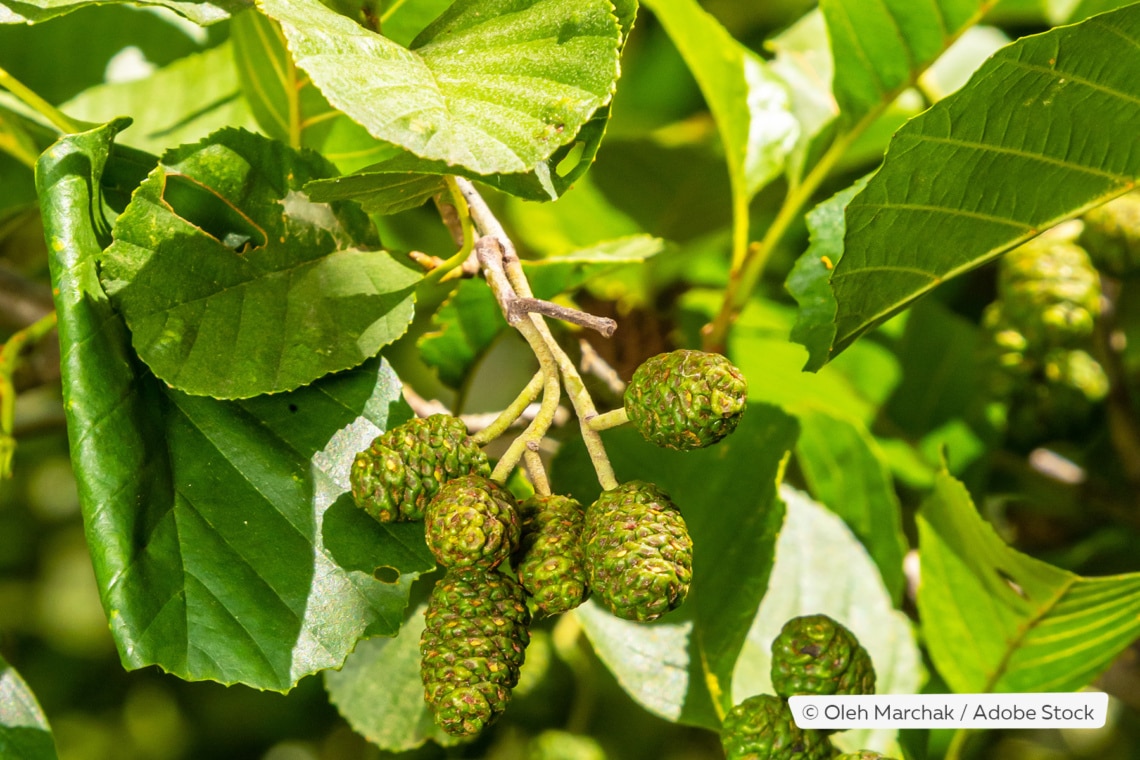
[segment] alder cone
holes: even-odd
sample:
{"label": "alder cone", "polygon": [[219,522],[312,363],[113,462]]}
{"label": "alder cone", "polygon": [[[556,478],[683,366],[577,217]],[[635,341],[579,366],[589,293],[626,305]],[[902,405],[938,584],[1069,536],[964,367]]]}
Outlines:
{"label": "alder cone", "polygon": [[426,701],[432,708],[438,723],[447,733],[457,736],[474,736],[502,714],[510,700],[511,690],[517,683],[529,638],[528,627],[530,620],[522,587],[511,577],[497,572],[476,569],[461,572],[449,571],[434,587],[425,612],[426,625],[421,638],[421,673]]}
{"label": "alder cone", "polygon": [[581,540],[585,516],[581,504],[570,497],[558,495],[541,496],[537,495],[523,502],[519,508],[522,525],[522,536],[520,548],[514,559],[520,581],[538,609],[546,616],[563,613],[579,606],[589,595],[584,556]]}
{"label": "alder cone", "polygon": [[786,623],[772,645],[771,678],[773,687],[778,695],[785,697],[798,695],[849,696],[874,694],[876,676],[870,657],[849,629],[826,615],[812,615],[793,618]]}
{"label": "alder cone", "polygon": [[425,508],[446,481],[467,474],[490,475],[490,467],[486,456],[468,437],[466,427],[458,418],[447,415],[434,415],[427,418],[417,418],[389,430],[374,439],[369,448],[357,454],[350,471],[350,481],[353,497],[357,505],[379,522],[422,520]]}
{"label": "alder cone", "polygon": [[792,713],[783,699],[770,695],[756,695],[733,707],[722,723],[721,738],[727,760],[829,760],[836,750],[824,734],[812,729],[802,729],[796,726]]}
{"label": "alder cone", "polygon": [[601,495],[587,510],[582,540],[589,586],[607,608],[620,618],[639,621],[654,620],[683,603],[692,579],[692,541],[680,512],[664,491],[652,484],[641,481],[631,481]]}
{"label": "alder cone", "polygon": [[1140,273],[1140,192],[1133,191],[1087,212],[1083,218],[1085,226],[1080,238],[1080,243],[1087,251],[1098,270],[1117,277],[1130,277]]}
{"label": "alder cone", "polygon": [[448,568],[477,568],[492,569],[508,559],[519,547],[521,528],[515,498],[506,488],[481,475],[468,475],[447,481],[431,501],[425,513],[425,539],[430,550],[441,566]]}
{"label": "alder cone", "polygon": [[638,367],[625,391],[624,404],[631,423],[648,441],[666,448],[685,450],[707,447],[719,441],[735,430],[746,406],[747,384],[741,371],[722,355],[692,350],[679,350],[651,357]]}

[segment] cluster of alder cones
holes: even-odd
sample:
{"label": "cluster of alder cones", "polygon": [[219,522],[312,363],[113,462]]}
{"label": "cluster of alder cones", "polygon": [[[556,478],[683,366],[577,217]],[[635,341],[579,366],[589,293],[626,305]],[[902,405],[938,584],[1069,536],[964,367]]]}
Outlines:
{"label": "cluster of alder cones", "polygon": [[[411,421],[383,433],[355,458],[350,474],[356,504],[380,522],[424,520],[426,545],[446,572],[429,597],[421,649],[425,698],[445,732],[459,736],[474,736],[504,712],[524,660],[532,614],[557,615],[577,607],[592,594],[616,616],[637,621],[652,621],[683,603],[692,580],[692,542],[679,509],[662,489],[643,481],[630,481],[604,492],[586,509],[570,496],[537,494],[519,503],[506,486],[491,479],[489,461],[457,417],[438,415]],[[630,422],[648,440],[660,446],[685,450],[706,447],[734,431],[746,405],[747,387],[741,372],[721,355],[681,349],[648,359],[635,373],[624,395],[624,408]]]}

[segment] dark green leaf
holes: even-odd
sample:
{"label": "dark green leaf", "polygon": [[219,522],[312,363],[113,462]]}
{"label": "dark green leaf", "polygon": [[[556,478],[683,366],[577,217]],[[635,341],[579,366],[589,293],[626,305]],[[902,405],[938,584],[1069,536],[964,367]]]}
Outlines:
{"label": "dark green leaf", "polygon": [[607,0],[567,0],[512,2],[505,0],[459,0],[414,40],[411,51],[360,26],[313,0],[263,0],[261,7],[282,26],[298,66],[306,71],[330,102],[367,128],[375,137],[398,145],[423,158],[461,166],[480,174],[527,172],[575,137],[594,112],[609,101],[618,72],[619,27]]}
{"label": "dark green leaf", "polygon": [[910,0],[885,0],[869,5],[861,0],[821,0],[820,7],[825,17],[833,55],[835,74],[833,88],[845,124],[852,126],[867,117],[874,118],[878,112],[914,82],[921,71],[934,62],[961,33],[979,21],[999,0],[935,0],[917,4]]}
{"label": "dark green leaf", "polygon": [[883,167],[848,205],[845,253],[830,279],[838,304],[833,355],[847,346],[857,337],[941,283],[990,260],[1048,228],[1130,189],[1140,175],[1140,154],[1129,139],[1140,116],[1140,82],[1129,73],[1140,66],[1140,6],[1133,6],[1077,24],[1020,40],[989,59],[967,86],[903,127],[894,138]]}
{"label": "dark green leaf", "polygon": [[124,114],[132,116],[132,124],[119,138],[117,142],[159,155],[168,148],[196,141],[225,126],[254,127],[248,105],[241,96],[234,65],[233,48],[226,43],[207,51],[182,58],[144,78],[122,83],[104,84],[89,88],[60,107],[71,117],[94,123],[102,123]]}
{"label": "dark green leaf", "polygon": [[0,656],[0,757],[16,760],[55,760],[57,755],[50,727],[33,693],[20,676],[4,659]]}
{"label": "dark green leaf", "polygon": [[[438,370],[441,381],[453,387],[461,385],[470,367],[491,345],[507,326],[490,290],[482,280],[464,280],[435,314],[433,322],[439,329],[422,336],[419,345],[424,361]],[[577,288],[592,278],[606,274],[626,265],[641,262],[660,252],[664,246],[663,240],[643,235],[638,235],[602,243],[587,249],[564,255],[522,262],[536,297],[548,299]]]}
{"label": "dark green leaf", "polygon": [[123,664],[132,669],[154,664],[185,679],[244,683],[263,689],[287,690],[304,675],[340,665],[362,635],[392,635],[399,628],[412,578],[433,566],[428,552],[400,531],[383,530],[375,546],[375,564],[400,570],[399,583],[381,583],[368,574],[339,567],[324,539],[325,513],[346,490],[351,457],[392,420],[408,414],[400,401],[400,385],[390,368],[375,361],[293,392],[228,403],[181,394],[151,376],[131,352],[127,329],[101,289],[96,270],[104,221],[90,214],[99,207],[89,189],[97,187],[115,134],[125,125],[117,122],[63,139],[42,156],[37,172],[59,321],[64,396],[74,468],[97,580]]}
{"label": "dark green leaf", "polygon": [[918,519],[923,578],[917,599],[926,645],[935,666],[952,690],[971,693],[998,692],[1074,691],[1088,684],[1140,635],[1140,573],[1085,579],[1010,549],[978,514],[964,486],[944,471],[936,477],[934,494],[924,503]]}
{"label": "dark green leaf", "polygon": [[340,671],[325,672],[325,684],[332,702],[355,731],[385,751],[404,752],[417,748],[429,740],[445,745],[457,742],[436,726],[433,714],[424,699],[424,688],[420,674],[420,638],[425,626],[424,613],[427,604],[422,604],[410,612],[397,637],[393,639],[376,638],[361,642]]}
{"label": "dark green leaf", "polygon": [[[735,703],[759,693],[772,693],[770,645],[786,621],[799,615],[823,613],[849,626],[871,656],[877,674],[876,691],[880,694],[918,694],[926,677],[910,620],[895,608],[867,551],[835,515],[792,488],[782,487],[780,493],[788,508],[776,548],[776,560],[767,588],[735,669],[732,696]],[[833,738],[846,752],[866,747],[894,754],[895,729],[844,731]]]}
{"label": "dark green leaf", "polygon": [[896,605],[901,601],[905,585],[903,560],[908,547],[902,530],[901,509],[889,471],[874,439],[862,424],[820,412],[807,410],[798,415],[801,433],[796,445],[797,457],[814,497],[839,515],[864,545],[878,567],[887,591]]}
{"label": "dark green leaf", "polygon": [[806,220],[811,242],[808,248],[797,261],[787,279],[786,287],[800,307],[790,337],[808,349],[809,357],[804,370],[816,371],[826,364],[835,334],[835,318],[837,304],[830,285],[831,274],[843,254],[843,238],[846,230],[845,213],[848,202],[866,186],[865,177],[819,205],[807,214]]}
{"label": "dark green leaf", "polygon": [[188,393],[225,398],[239,398],[294,389],[327,374],[357,365],[403,334],[413,315],[414,286],[420,276],[385,252],[367,249],[377,240],[367,216],[350,205],[312,203],[301,190],[307,180],[334,172],[317,154],[298,152],[248,132],[226,129],[200,143],[170,152],[139,188],[115,226],[115,241],[103,256],[101,274],[109,295],[130,326],[136,351],[158,377]]}
{"label": "dark green leaf", "polygon": [[[629,634],[639,626],[611,619],[603,628],[596,613],[587,629],[596,648],[618,652],[627,647],[636,651],[662,646],[687,649],[691,637],[694,672],[692,676],[725,709],[731,707],[733,669],[767,583],[773,560],[773,553],[784,511],[775,490],[785,459],[796,438],[796,421],[773,406],[753,402],[749,406],[735,434],[709,449],[689,452],[666,451],[648,443],[629,427],[604,433],[605,444],[620,480],[643,479],[664,488],[682,511],[694,542],[694,578],[688,601],[680,612],[692,622],[674,622],[674,614],[664,618],[667,628],[651,627],[644,635]],[[626,689],[642,704],[669,719],[709,726],[707,716],[692,713],[684,689],[674,682],[667,695],[655,692],[661,676],[644,676],[635,683],[628,664]],[[573,494],[585,503],[593,501],[599,490],[582,449],[574,446],[556,460],[554,475],[557,480],[568,476]],[[658,658],[670,662],[689,663],[690,655],[678,650],[675,658]],[[611,642],[611,630],[628,638]]]}

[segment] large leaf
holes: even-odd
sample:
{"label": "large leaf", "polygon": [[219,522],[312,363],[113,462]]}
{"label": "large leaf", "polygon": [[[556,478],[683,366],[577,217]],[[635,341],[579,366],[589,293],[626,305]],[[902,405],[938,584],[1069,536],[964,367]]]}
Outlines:
{"label": "large leaf", "polygon": [[[57,17],[85,7],[90,7],[118,0],[0,0],[0,24],[33,24]],[[198,24],[207,25],[222,21],[248,7],[251,3],[241,0],[130,0],[139,4],[165,7]]]}
{"label": "large leaf", "polygon": [[306,181],[334,171],[317,154],[301,153],[245,131],[226,129],[200,143],[170,152],[136,192],[115,226],[115,243],[104,253],[101,272],[108,294],[126,319],[136,351],[158,377],[188,393],[225,398],[240,398],[294,389],[327,374],[358,365],[404,333],[413,315],[414,286],[420,275],[385,252],[371,249],[376,236],[366,215],[348,204],[321,204],[310,201],[301,190]]}
{"label": "large leaf", "polygon": [[942,282],[990,260],[1048,228],[1132,188],[1140,174],[1140,154],[1133,139],[1140,116],[1140,82],[1129,73],[1140,67],[1140,6],[1134,6],[1019,41],[992,56],[964,88],[911,121],[894,137],[884,165],[847,207],[845,250],[830,279],[838,305],[832,355]]}
{"label": "large leaf", "polygon": [[796,447],[797,458],[814,496],[842,518],[863,544],[878,567],[889,596],[897,605],[901,600],[905,585],[903,559],[908,547],[902,528],[901,510],[890,473],[874,439],[862,424],[813,410],[799,412],[801,431]]}
{"label": "large leaf", "polygon": [[4,659],[0,656],[0,757],[16,760],[55,760],[57,755],[50,727],[33,693],[20,676]]}
{"label": "large leaf", "polygon": [[401,146],[422,158],[459,165],[480,174],[527,172],[574,138],[595,111],[609,101],[618,72],[619,26],[608,0],[459,0],[421,34],[408,50],[330,10],[316,0],[263,0],[261,7],[282,25],[294,59],[332,104],[367,128],[375,137]]}
{"label": "large leaf", "polygon": [[[340,665],[362,635],[393,635],[401,623],[412,578],[433,566],[418,525],[371,526],[373,568],[347,569],[335,561],[339,537],[333,518],[344,510],[350,461],[392,418],[404,416],[399,383],[389,368],[374,361],[347,373],[330,376],[302,390],[237,403],[182,395],[149,374],[132,353],[127,328],[100,287],[96,269],[106,223],[91,211],[100,207],[90,188],[96,188],[122,121],[62,139],[41,157],[37,172],[59,322],[62,380],[74,469],[97,581],[123,663],[130,669],[155,664],[185,679],[210,679],[284,691],[306,674]],[[398,582],[382,583],[371,575],[378,565],[399,571]]]}
{"label": "large leaf", "polygon": [[[918,694],[926,675],[909,619],[894,607],[866,551],[837,517],[795,490],[784,486],[779,493],[787,505],[787,513],[776,548],[776,561],[768,586],[736,668],[732,694],[734,703],[758,693],[772,693],[770,678],[770,646],[787,620],[800,615],[823,613],[850,627],[870,655],[876,670],[876,689],[879,694]],[[895,730],[846,731],[833,738],[847,752],[866,747],[894,753],[892,746]]]}
{"label": "large leaf", "polygon": [[957,692],[1073,691],[1087,685],[1140,635],[1140,573],[1087,579],[1012,550],[978,514],[964,486],[944,471],[936,477],[934,494],[924,503],[918,518],[922,571],[918,602],[925,641],[932,660],[947,684]]}
{"label": "large leaf", "polygon": [[[419,344],[425,362],[436,368],[442,381],[453,387],[461,385],[469,369],[507,327],[500,310],[488,286],[481,280],[464,280],[434,315],[433,322],[439,329],[424,335]],[[605,274],[623,266],[640,262],[660,252],[664,246],[663,240],[643,235],[638,235],[605,242],[593,247],[561,256],[522,262],[536,297],[550,298],[578,287],[593,277]]]}
{"label": "large leaf", "polygon": [[834,93],[845,123],[852,125],[875,115],[914,82],[919,73],[937,59],[957,36],[981,19],[999,0],[930,0],[921,4],[908,0],[884,0],[871,4],[858,0],[821,0],[820,7],[826,20],[834,61]]}
{"label": "large leaf", "polygon": [[204,52],[184,57],[144,78],[127,82],[98,85],[88,89],[62,105],[61,109],[71,117],[94,123],[101,123],[128,113],[132,118],[132,124],[121,136],[117,142],[159,155],[168,148],[200,140],[224,126],[254,127],[248,105],[241,96],[234,65],[233,47],[227,42]]}
{"label": "large leaf", "polygon": [[742,256],[747,240],[748,204],[757,191],[783,171],[785,160],[795,145],[800,133],[799,123],[792,114],[788,92],[782,79],[771,71],[761,58],[738,42],[694,0],[646,0],[645,4],[653,11],[671,37],[693,74],[717,123],[724,148],[732,187],[735,225],[734,249]]}
{"label": "large leaf", "polygon": [[[680,611],[647,628],[617,620],[600,610],[582,618],[594,646],[637,701],[665,718],[707,726],[717,718],[701,708],[701,691],[708,691],[720,715],[731,706],[733,669],[769,578],[775,545],[784,510],[775,490],[786,458],[798,432],[795,420],[771,405],[751,403],[735,433],[712,448],[690,452],[665,451],[644,441],[636,431],[626,427],[603,434],[619,480],[639,479],[655,483],[668,492],[683,513],[694,543],[693,581],[688,600]],[[557,480],[569,476],[571,491],[586,504],[599,493],[591,468],[580,447],[572,447],[558,457],[554,473]],[[675,681],[667,693],[659,689],[661,674],[640,676],[632,673],[628,658],[659,658],[680,672],[688,672],[683,689]],[[663,647],[674,651],[666,657],[659,650]]]}

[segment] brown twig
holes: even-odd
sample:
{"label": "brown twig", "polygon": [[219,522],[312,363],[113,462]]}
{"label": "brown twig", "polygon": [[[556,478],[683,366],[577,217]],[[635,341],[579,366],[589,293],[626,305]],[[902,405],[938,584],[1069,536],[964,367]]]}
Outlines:
{"label": "brown twig", "polygon": [[1133,486],[1140,487],[1140,432],[1133,406],[1126,372],[1118,352],[1112,344],[1112,336],[1116,330],[1117,303],[1120,293],[1120,282],[1102,277],[1102,287],[1104,307],[1096,329],[1096,348],[1098,356],[1109,379],[1109,390],[1106,402],[1110,438],[1119,458],[1124,473]]}
{"label": "brown twig", "polygon": [[615,397],[623,397],[626,387],[626,383],[622,381],[616,370],[595,350],[588,340],[583,339],[579,341],[581,353],[580,367],[582,371],[593,375],[603,382]]}
{"label": "brown twig", "polygon": [[549,301],[533,298],[515,298],[510,305],[510,310],[507,316],[508,322],[512,323],[527,314],[536,313],[592,329],[605,337],[611,337],[617,329],[617,323],[612,319],[593,315],[580,310],[562,306]]}

